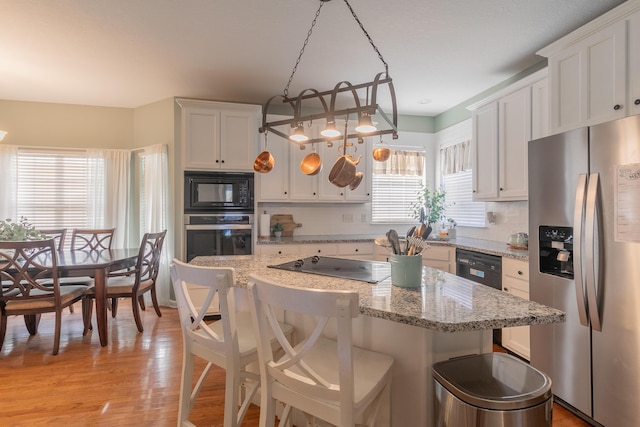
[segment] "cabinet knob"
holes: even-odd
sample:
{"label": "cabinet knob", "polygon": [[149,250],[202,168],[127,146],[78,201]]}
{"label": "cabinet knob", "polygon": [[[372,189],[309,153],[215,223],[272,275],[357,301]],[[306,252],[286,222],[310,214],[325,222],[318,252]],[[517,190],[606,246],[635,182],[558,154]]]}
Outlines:
{"label": "cabinet knob", "polygon": [[320,253],[321,253],[321,249],[318,249],[317,252]]}
{"label": "cabinet knob", "polygon": [[640,105],[640,99],[636,99],[634,102],[635,105]]}
{"label": "cabinet knob", "polygon": [[519,275],[523,275],[523,272],[519,270],[518,270],[517,274]]}
{"label": "cabinet knob", "polygon": [[613,108],[615,109],[613,110],[617,110],[616,111],[621,109],[622,107],[622,105],[618,104],[616,104]]}
{"label": "cabinet knob", "polygon": [[504,188],[500,187],[499,189],[500,191],[504,191]]}
{"label": "cabinet knob", "polygon": [[278,251],[278,254],[282,254],[282,251]]}
{"label": "cabinet knob", "polygon": [[219,160],[215,160],[215,163],[219,163]]}
{"label": "cabinet knob", "polygon": [[316,195],[318,194],[315,192],[313,192],[314,197]]}
{"label": "cabinet knob", "polygon": [[284,193],[286,196],[288,194],[286,190]]}
{"label": "cabinet knob", "polygon": [[505,287],[502,289],[506,292],[510,292],[509,291],[507,287]]}
{"label": "cabinet knob", "polygon": [[221,163],[225,163],[225,161],[223,160],[221,160]]}
{"label": "cabinet knob", "polygon": [[358,249],[356,247],[355,252],[358,252]]}

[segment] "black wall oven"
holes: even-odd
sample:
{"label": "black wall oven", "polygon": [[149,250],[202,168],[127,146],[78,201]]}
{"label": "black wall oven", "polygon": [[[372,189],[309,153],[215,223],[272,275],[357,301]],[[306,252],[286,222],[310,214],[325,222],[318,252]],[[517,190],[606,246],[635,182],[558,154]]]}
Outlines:
{"label": "black wall oven", "polygon": [[254,220],[254,173],[227,172],[197,172],[185,171],[184,192],[184,250],[183,259],[187,262],[198,256],[252,255]]}
{"label": "black wall oven", "polygon": [[252,242],[254,222],[252,214],[230,214],[192,215],[186,214],[185,219],[185,257],[186,263],[198,256],[241,255],[252,255]]}

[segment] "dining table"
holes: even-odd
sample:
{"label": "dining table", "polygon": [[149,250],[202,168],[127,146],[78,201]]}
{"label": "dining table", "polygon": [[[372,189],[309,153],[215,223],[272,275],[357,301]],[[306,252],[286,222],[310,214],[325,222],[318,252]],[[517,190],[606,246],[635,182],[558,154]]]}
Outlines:
{"label": "dining table", "polygon": [[85,250],[62,250],[58,252],[58,271],[60,277],[80,277],[89,276],[94,279],[97,327],[101,346],[106,346],[108,342],[107,307],[107,279],[109,272],[120,270],[135,266],[140,248],[125,248],[123,249]]}

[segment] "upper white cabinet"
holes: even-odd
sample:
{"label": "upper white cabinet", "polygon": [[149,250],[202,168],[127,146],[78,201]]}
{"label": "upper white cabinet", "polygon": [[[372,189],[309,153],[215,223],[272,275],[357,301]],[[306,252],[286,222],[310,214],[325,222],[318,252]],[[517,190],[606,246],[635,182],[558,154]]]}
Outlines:
{"label": "upper white cabinet", "polygon": [[187,170],[227,170],[252,171],[260,139],[258,130],[261,118],[261,106],[196,100],[178,99],[177,103],[181,106],[182,142],[183,168]]}
{"label": "upper white cabinet", "polygon": [[472,116],[473,132],[472,136],[473,190],[473,199],[489,201],[510,200],[527,200],[527,157],[528,141],[548,134],[547,83],[545,68],[517,82],[492,96],[469,107],[473,112]]}
{"label": "upper white cabinet", "polygon": [[541,50],[537,53],[548,58],[550,99],[550,132],[556,133],[584,126],[592,125],[640,113],[640,21],[639,13],[640,2],[627,2],[614,9]]}

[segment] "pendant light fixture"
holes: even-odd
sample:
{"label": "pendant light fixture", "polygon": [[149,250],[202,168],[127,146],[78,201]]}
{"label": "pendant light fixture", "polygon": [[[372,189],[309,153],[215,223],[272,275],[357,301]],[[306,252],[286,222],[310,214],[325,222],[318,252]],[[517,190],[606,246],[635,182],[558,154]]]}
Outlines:
{"label": "pendant light fixture", "polygon": [[[397,106],[393,83],[388,70],[388,65],[347,0],[343,0],[380,60],[384,67],[384,72],[379,72],[371,82],[355,84],[345,81],[337,83],[332,90],[320,91],[313,89],[305,89],[295,98],[289,97],[289,89],[324,4],[331,0],[319,0],[320,3],[290,76],[282,95],[274,95],[263,105],[263,120],[259,131],[266,134],[270,132],[301,146],[320,142],[331,143],[342,138],[346,139],[357,139],[360,143],[363,137],[391,134],[393,139],[397,139]],[[293,117],[285,119],[267,122],[270,106],[279,101],[292,109]],[[349,115],[358,117],[358,124],[353,133],[349,133],[345,125],[345,136],[336,126],[336,118],[348,120]],[[389,117],[377,103],[380,88],[387,88],[392,110]],[[305,134],[304,124],[325,120],[325,126],[318,137],[311,137]],[[383,128],[376,126],[372,119],[373,115],[381,118],[387,126]],[[277,128],[283,125],[289,125],[292,130],[288,135]],[[344,94],[348,95],[346,101],[341,98],[340,103],[341,107],[337,107],[336,99]],[[322,111],[317,113],[318,105],[322,106]],[[315,111],[311,114],[304,114],[308,111]],[[362,104],[361,99],[366,100]]]}

